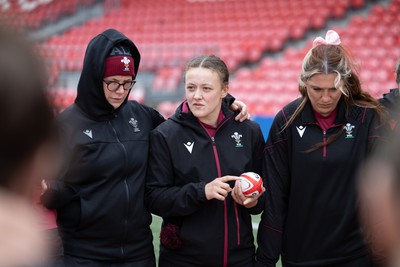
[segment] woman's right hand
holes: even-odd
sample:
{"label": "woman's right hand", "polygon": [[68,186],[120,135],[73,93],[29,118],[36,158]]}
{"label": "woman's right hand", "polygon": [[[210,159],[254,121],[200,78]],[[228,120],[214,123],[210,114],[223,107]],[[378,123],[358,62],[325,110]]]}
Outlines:
{"label": "woman's right hand", "polygon": [[242,189],[241,180],[239,180],[235,182],[235,186],[232,191],[231,193],[232,197],[235,201],[237,203],[247,208],[251,208],[257,205],[258,201],[258,198],[267,190],[263,187],[265,186],[262,186],[262,190],[260,194],[251,197],[247,197],[243,195]]}
{"label": "woman's right hand", "polygon": [[216,199],[222,201],[226,200],[225,199],[232,190],[231,186],[226,182],[231,181],[235,181],[240,179],[239,177],[235,176],[231,176],[227,175],[227,176],[220,177],[215,179],[209,183],[206,184],[205,189],[205,193],[207,200]]}

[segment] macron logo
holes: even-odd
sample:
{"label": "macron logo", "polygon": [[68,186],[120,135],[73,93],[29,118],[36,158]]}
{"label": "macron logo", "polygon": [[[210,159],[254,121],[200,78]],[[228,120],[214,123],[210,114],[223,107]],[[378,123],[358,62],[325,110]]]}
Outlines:
{"label": "macron logo", "polygon": [[300,126],[299,126],[295,128],[297,129],[297,130],[301,138],[302,138],[303,135],[305,131],[306,127]]}
{"label": "macron logo", "polygon": [[191,155],[193,149],[194,143],[195,142],[188,142],[183,144],[185,145],[185,146]]}
{"label": "macron logo", "polygon": [[92,139],[93,138],[92,135],[92,130],[84,130],[83,133]]}

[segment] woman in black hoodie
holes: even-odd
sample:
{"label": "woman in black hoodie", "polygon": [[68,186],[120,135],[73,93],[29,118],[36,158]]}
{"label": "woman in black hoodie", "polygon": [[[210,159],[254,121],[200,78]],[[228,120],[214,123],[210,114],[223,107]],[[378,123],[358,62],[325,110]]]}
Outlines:
{"label": "woman in black hoodie", "polygon": [[42,201],[46,206],[57,210],[57,221],[64,248],[64,262],[66,266],[122,266],[151,267],[156,266],[152,242],[151,223],[151,215],[144,206],[144,185],[146,173],[150,131],[164,121],[163,117],[154,109],[127,99],[137,75],[141,55],[134,43],[123,34],[113,29],[108,29],[91,40],[87,47],[75,102],[58,116],[58,121],[63,130],[64,151],[66,166],[57,181],[48,181],[44,186],[45,192],[42,197]]}
{"label": "woman in black hoodie", "polygon": [[253,198],[244,198],[239,186],[232,189],[239,175],[244,172],[261,172],[262,154],[264,146],[264,139],[258,123],[251,121],[240,123],[235,122],[233,113],[223,101],[228,91],[229,73],[224,62],[214,55],[197,57],[188,63],[185,70],[185,90],[186,100],[177,108],[176,112],[169,120],[158,127],[151,134],[151,147],[148,179],[146,185],[146,202],[151,212],[163,217],[159,263],[159,267],[214,267],[218,266],[253,267],[255,252],[251,216],[262,211],[263,201]]}
{"label": "woman in black hoodie", "polygon": [[97,262],[132,262],[133,266],[154,266],[154,254],[152,244],[152,234],[150,229],[151,215],[142,204],[144,189],[144,178],[146,170],[149,131],[165,120],[160,114],[153,109],[127,99],[138,70],[141,55],[134,43],[118,31],[110,29],[96,36],[88,45],[78,86],[77,98],[72,105],[59,115],[58,121],[62,128],[64,136],[63,140],[67,165],[59,180],[48,183],[49,188],[42,197],[42,201],[46,206],[57,210],[57,222],[63,242],[66,266],[82,266],[87,263],[93,266],[104,266]]}
{"label": "woman in black hoodie", "polygon": [[334,31],[328,31],[325,38],[317,37],[303,60],[298,89],[301,96],[284,107],[274,118],[266,143],[264,165],[269,179],[266,180],[267,190],[265,207],[258,230],[257,267],[275,267],[280,256],[283,267],[311,266],[318,267],[371,267],[373,263],[358,218],[358,207],[356,187],[356,176],[358,168],[371,153],[383,143],[385,130],[385,116],[377,100],[363,90],[351,57],[341,43],[339,35]]}

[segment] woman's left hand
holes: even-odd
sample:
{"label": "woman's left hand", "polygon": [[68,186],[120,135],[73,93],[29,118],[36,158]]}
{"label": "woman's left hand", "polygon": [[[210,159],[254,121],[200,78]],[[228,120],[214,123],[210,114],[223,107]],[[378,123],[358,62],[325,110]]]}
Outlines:
{"label": "woman's left hand", "polygon": [[248,108],[246,104],[244,102],[237,100],[235,100],[232,104],[230,108],[235,111],[237,110],[241,112],[235,117],[235,120],[242,122],[247,119],[250,119],[251,116],[249,112],[248,113]]}
{"label": "woman's left hand", "polygon": [[265,192],[265,188],[263,186],[261,194],[255,196],[249,197],[244,196],[243,192],[242,191],[241,180],[237,180],[235,183],[235,185],[231,193],[232,197],[235,201],[237,203],[247,208],[251,208],[257,205],[258,201],[258,198]]}

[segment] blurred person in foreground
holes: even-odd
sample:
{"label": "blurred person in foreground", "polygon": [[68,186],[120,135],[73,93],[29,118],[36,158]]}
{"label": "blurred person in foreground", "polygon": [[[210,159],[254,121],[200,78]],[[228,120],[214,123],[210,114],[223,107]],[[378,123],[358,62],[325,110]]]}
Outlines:
{"label": "blurred person in foreground", "polygon": [[365,235],[375,260],[381,266],[395,267],[400,266],[400,159],[399,155],[400,147],[400,133],[398,127],[390,137],[388,143],[383,146],[369,158],[365,165],[360,169],[358,185],[359,192],[361,221],[364,227]]}
{"label": "blurred person in foreground", "polygon": [[[152,218],[144,204],[144,188],[147,166],[150,131],[163,122],[164,118],[154,109],[134,101],[128,101],[128,96],[136,81],[141,56],[134,42],[116,29],[108,29],[94,37],[88,44],[78,85],[76,101],[58,116],[57,121],[62,130],[63,151],[67,159],[61,175],[54,181],[47,181],[42,185],[45,191],[41,198],[46,207],[57,209],[57,221],[64,248],[64,263],[66,267],[83,266],[113,266],[155,267],[155,259],[150,226]],[[243,118],[247,118],[246,111]]]}
{"label": "blurred person in foreground", "polygon": [[192,59],[186,66],[184,74],[185,92],[186,99],[176,110],[175,114],[167,121],[151,132],[150,139],[151,143],[145,200],[150,212],[163,217],[163,222],[160,237],[159,267],[219,266],[254,267],[255,250],[251,214],[261,213],[264,201],[258,199],[261,195],[246,198],[242,193],[238,176],[242,173],[251,171],[261,174],[262,154],[265,143],[260,127],[256,122],[250,121],[239,123],[234,120],[235,114],[224,100],[228,93],[229,83],[229,72],[224,62],[214,55],[204,55]]}
{"label": "blurred person in foreground", "polygon": [[319,37],[314,40],[313,45],[303,60],[299,81],[299,90],[301,97],[288,104],[276,115],[267,139],[265,152],[266,186],[266,203],[258,231],[257,266],[275,266],[280,255],[283,267],[311,266],[329,267],[363,267],[374,266],[370,252],[363,235],[362,229],[358,219],[356,180],[356,173],[360,165],[374,149],[383,142],[382,133],[385,123],[385,115],[377,100],[362,89],[354,64],[348,53],[342,45],[338,34],[330,29],[325,38]]}
{"label": "blurred person in foreground", "polygon": [[[361,215],[362,222],[365,227],[365,232],[375,260],[383,266],[400,266],[400,231],[399,210],[400,168],[399,156],[400,146],[400,129],[397,125],[400,118],[400,105],[399,88],[395,88],[384,94],[379,100],[389,116],[389,121],[390,127],[393,131],[390,135],[389,142],[376,152],[360,172],[359,183]],[[400,61],[398,61],[395,70],[395,80],[400,88]]]}
{"label": "blurred person in foreground", "polygon": [[32,193],[40,183],[43,176],[51,179],[57,170],[53,165],[56,158],[56,133],[53,123],[53,109],[49,103],[47,96],[47,79],[43,63],[35,53],[33,44],[14,31],[6,29],[3,24],[0,28],[0,123],[1,127],[0,136],[1,143],[0,148],[0,266],[9,267],[19,267],[23,266],[36,267],[50,266],[51,247],[47,243],[48,237],[40,225],[43,219],[32,202]]}
{"label": "blurred person in foreground", "polygon": [[395,72],[395,80],[398,86],[397,88],[389,89],[391,90],[387,93],[383,94],[383,97],[379,99],[380,103],[384,106],[387,111],[389,115],[389,121],[391,129],[393,130],[397,128],[397,124],[400,117],[400,99],[399,95],[400,81],[400,60],[399,60],[396,65]]}

